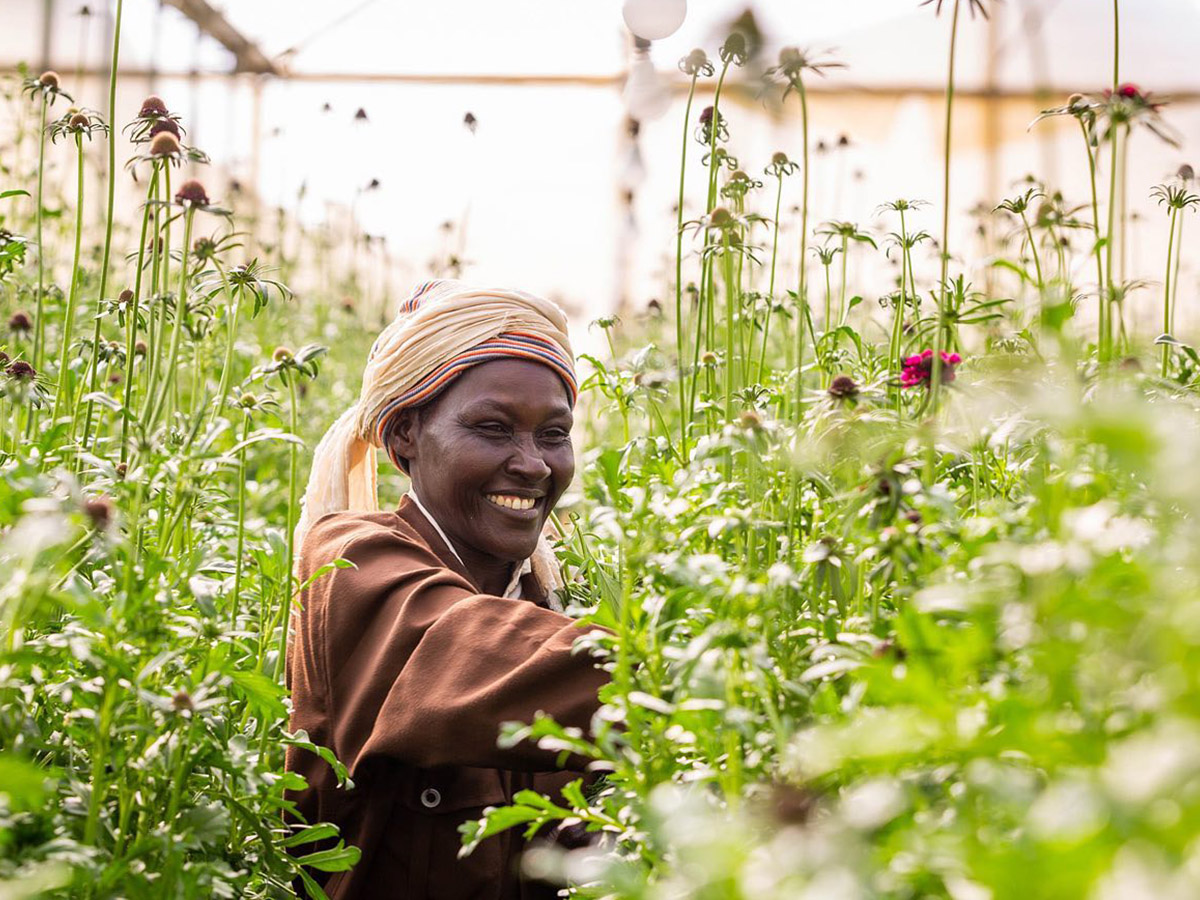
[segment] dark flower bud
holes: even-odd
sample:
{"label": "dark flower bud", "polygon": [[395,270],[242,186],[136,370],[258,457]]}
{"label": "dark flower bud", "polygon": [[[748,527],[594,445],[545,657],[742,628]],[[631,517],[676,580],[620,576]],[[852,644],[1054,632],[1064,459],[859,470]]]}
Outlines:
{"label": "dark flower bud", "polygon": [[169,113],[163,100],[158,95],[149,95],[143,101],[138,116],[143,118],[148,117],[156,117],[165,116]]}
{"label": "dark flower bud", "polygon": [[851,399],[857,396],[859,392],[859,386],[850,376],[842,374],[835,377],[830,384],[828,391],[829,396],[836,399]]}
{"label": "dark flower bud", "polygon": [[101,530],[105,529],[113,519],[113,504],[108,497],[102,495],[97,497],[86,500],[83,505],[83,510],[96,529]]}
{"label": "dark flower bud", "polygon": [[40,75],[38,80],[41,85],[48,88],[57,89],[60,84],[60,77],[56,71],[51,70],[47,70]]}
{"label": "dark flower bud", "polygon": [[353,118],[357,121],[367,121],[368,117],[366,112],[364,108],[360,107],[357,110]]}
{"label": "dark flower bud", "polygon": [[772,156],[772,165],[779,166],[784,166],[789,163],[789,159],[786,153],[777,150]]}
{"label": "dark flower bud", "polygon": [[150,144],[150,155],[158,157],[174,155],[181,151],[181,146],[177,137],[169,131],[162,131],[153,137]]}
{"label": "dark flower bud", "polygon": [[115,473],[119,479],[123,479],[127,473],[128,467],[126,463],[122,462],[115,465]]}
{"label": "dark flower bud", "polygon": [[20,333],[26,333],[32,330],[32,321],[29,315],[23,311],[16,311],[10,317],[8,321],[8,326],[10,330]]}
{"label": "dark flower bud", "polygon": [[710,221],[713,227],[718,228],[726,228],[731,227],[734,223],[734,216],[724,207],[716,207],[710,215]]}
{"label": "dark flower bud", "polygon": [[69,124],[72,129],[82,129],[88,127],[90,123],[90,121],[87,115],[81,112],[77,112],[70,117]]}
{"label": "dark flower bud", "polygon": [[203,186],[198,180],[190,179],[183,184],[175,195],[176,202],[183,204],[188,204],[200,206],[209,206],[209,199]]}
{"label": "dark flower bud", "polygon": [[0,366],[6,366],[9,364],[11,359],[7,353],[3,351],[0,351]]}
{"label": "dark flower bud", "polygon": [[463,124],[467,129],[473,133],[475,133],[477,126],[477,117],[471,112],[469,111],[465,113],[463,120]]}
{"label": "dark flower bud", "polygon": [[838,138],[837,143],[838,146],[843,148],[850,145],[850,141],[849,137],[845,134],[841,134]]}
{"label": "dark flower bud", "polygon": [[715,353],[711,351],[705,351],[700,358],[701,365],[708,366],[716,365],[718,359]]}
{"label": "dark flower bud", "polygon": [[129,303],[133,298],[133,291],[127,288],[122,290],[118,296],[118,301],[123,304]]}
{"label": "dark flower bud", "polygon": [[35,368],[30,364],[23,360],[18,360],[8,365],[5,371],[8,376],[18,381],[31,381],[36,377],[37,373]]}
{"label": "dark flower bud", "polygon": [[108,381],[110,385],[116,385],[120,383],[122,379],[121,373],[114,372],[109,376]]}
{"label": "dark flower bud", "polygon": [[281,346],[276,348],[273,354],[274,361],[279,362],[284,362],[289,361],[293,358],[293,354],[290,348],[283,346]]}
{"label": "dark flower bud", "polygon": [[1193,167],[1187,163],[1180,166],[1177,172],[1177,177],[1185,182],[1190,182],[1194,179],[1195,175]]}
{"label": "dark flower bud", "polygon": [[712,123],[714,112],[713,106],[708,106],[703,109],[699,115],[699,123],[703,126],[708,126]]}
{"label": "dark flower bud", "polygon": [[180,712],[191,711],[194,707],[193,701],[189,693],[185,690],[180,690],[173,695],[172,700],[172,705],[175,710]]}
{"label": "dark flower bud", "polygon": [[182,135],[178,125],[174,120],[167,118],[163,118],[155,122],[150,128],[148,134],[152,138],[162,133],[168,133],[174,135],[177,139],[181,139]]}
{"label": "dark flower bud", "polygon": [[733,31],[726,39],[720,50],[720,55],[723,61],[731,60],[736,64],[741,65],[746,61],[748,54],[747,42],[744,34],[739,31]]}
{"label": "dark flower bud", "polygon": [[140,339],[135,342],[134,349],[135,355],[139,356],[143,356],[147,353],[148,349],[146,342]]}

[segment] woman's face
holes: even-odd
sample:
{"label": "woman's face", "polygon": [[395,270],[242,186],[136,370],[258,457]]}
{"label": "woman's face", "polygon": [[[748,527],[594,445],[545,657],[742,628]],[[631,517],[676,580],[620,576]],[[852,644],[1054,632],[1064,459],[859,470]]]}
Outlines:
{"label": "woman's face", "polygon": [[555,373],[540,363],[515,359],[491,361],[469,369],[426,408],[402,412],[390,438],[399,456],[406,458],[417,496],[455,543],[507,563],[522,560],[532,555],[545,521],[574,475],[574,458],[570,435],[573,419],[566,387]]}

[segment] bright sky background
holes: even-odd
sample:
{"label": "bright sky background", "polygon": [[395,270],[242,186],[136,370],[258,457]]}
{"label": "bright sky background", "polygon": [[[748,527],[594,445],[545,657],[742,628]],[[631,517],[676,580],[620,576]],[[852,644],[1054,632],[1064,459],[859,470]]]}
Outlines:
{"label": "bright sky background", "polygon": [[[628,65],[629,43],[616,0],[461,0],[319,3],[308,0],[229,0],[222,5],[231,21],[272,56],[298,46],[289,64],[304,80],[265,80],[256,134],[252,78],[180,78],[184,72],[228,72],[231,57],[170,8],[159,13],[157,0],[126,0],[121,68],[162,72],[154,84],[131,77],[122,82],[119,106],[130,117],[151,85],[159,91],[226,175],[207,174],[213,196],[225,196],[228,175],[257,184],[265,201],[295,210],[309,224],[352,205],[366,230],[387,237],[400,284],[425,277],[430,257],[444,250],[443,221],[466,222],[468,278],[521,285],[557,297],[587,319],[626,300],[635,307],[666,292],[684,100],[678,93],[660,118],[644,121],[636,148],[625,135],[626,104],[617,86],[422,84],[320,79],[330,75],[621,75]],[[849,135],[851,148],[813,161],[814,219],[837,218],[884,226],[874,212],[883,201],[903,195],[932,201],[919,225],[936,231],[940,193],[941,97],[950,17],[910,0],[761,0],[752,7],[767,38],[767,63],[787,44],[828,49],[848,66],[816,81],[817,93],[812,105],[813,142]],[[988,0],[993,23],[962,17],[959,86],[966,91],[987,85],[988,29],[994,29],[996,86],[1023,92],[1042,84],[1052,105],[1074,90],[1099,90],[1111,79],[1111,5],[1105,0]],[[1035,170],[1080,203],[1086,198],[1086,168],[1077,132],[1051,124],[1027,131],[1040,103],[1028,96],[1000,109],[995,153],[985,154],[983,106],[965,98],[958,113],[953,187],[958,246],[967,252],[973,225],[964,214],[978,202],[993,207],[1022,175]],[[1200,69],[1194,63],[1200,28],[1198,0],[1124,0],[1121,77],[1158,93],[1200,92]],[[799,156],[798,112],[793,100],[779,117],[753,96],[730,97],[731,150],[757,175],[777,148]],[[1169,106],[1165,114],[1186,139],[1181,152],[1141,135],[1133,148],[1130,205],[1157,222],[1148,188],[1194,156],[1200,137],[1200,104]],[[728,22],[745,8],[743,1],[691,0],[688,19],[677,35],[655,44],[651,55],[661,74],[679,80],[675,61],[696,45],[715,55]],[[88,66],[99,66],[107,51],[104,17],[80,18],[78,0],[55,0],[53,61],[68,79],[82,52]],[[0,30],[0,63],[39,59],[42,0],[1,0],[5,27]],[[1152,235],[1135,248],[1132,268],[1154,279],[1161,253]],[[87,106],[104,107],[103,83],[95,78],[79,93]],[[704,174],[691,145],[689,195],[699,197]],[[798,178],[785,187],[784,210],[798,202]],[[926,91],[908,96],[864,93],[898,88]],[[461,125],[467,110],[479,119],[475,135]],[[785,237],[796,238],[794,222],[785,214]],[[368,123],[353,123],[359,106],[368,111]],[[373,177],[381,188],[359,195]],[[765,213],[771,199],[764,191],[758,203]]]}

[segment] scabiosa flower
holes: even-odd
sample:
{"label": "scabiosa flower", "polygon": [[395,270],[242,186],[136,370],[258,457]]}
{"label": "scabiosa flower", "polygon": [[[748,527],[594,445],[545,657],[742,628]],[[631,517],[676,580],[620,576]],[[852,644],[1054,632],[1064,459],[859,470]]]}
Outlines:
{"label": "scabiosa flower", "polygon": [[7,353],[3,351],[0,351],[0,367],[7,366],[10,362],[11,359]]}
{"label": "scabiosa flower", "polygon": [[711,76],[714,72],[714,68],[703,49],[695,48],[679,61],[679,67],[682,72],[690,76]]}
{"label": "scabiosa flower", "polygon": [[[903,368],[901,375],[901,386],[907,388],[929,383],[931,381],[933,365],[933,350],[927,349],[921,353],[907,357],[902,360]],[[962,359],[959,354],[942,351],[942,364],[941,375],[943,383],[950,383],[956,379],[955,369]]]}
{"label": "scabiosa flower", "polygon": [[103,530],[109,525],[113,518],[113,503],[107,496],[101,495],[96,497],[85,500],[83,504],[83,510],[97,530]]}
{"label": "scabiosa flower", "polygon": [[143,101],[138,114],[139,117],[164,117],[168,115],[168,110],[162,98],[156,95],[149,95]]}
{"label": "scabiosa flower", "polygon": [[16,360],[6,367],[5,372],[8,377],[21,382],[25,382],[32,381],[37,375],[37,371],[31,364],[24,360]]}
{"label": "scabiosa flower", "polygon": [[850,376],[842,374],[835,377],[830,384],[828,391],[829,396],[836,400],[853,400],[859,395],[859,386]]}
{"label": "scabiosa flower", "polygon": [[152,139],[158,135],[165,133],[173,135],[177,139],[182,139],[182,133],[178,124],[174,120],[167,118],[156,120],[148,132],[148,136]]}
{"label": "scabiosa flower", "polygon": [[179,140],[175,135],[168,131],[162,131],[152,138],[149,151],[151,156],[158,157],[172,156],[180,153],[182,149]]}
{"label": "scabiosa flower", "polygon": [[18,333],[27,333],[32,330],[32,321],[29,315],[23,311],[16,311],[10,317],[8,321],[8,330]]}
{"label": "scabiosa flower", "polygon": [[175,196],[175,202],[182,204],[189,204],[197,206],[208,206],[210,202],[203,185],[197,179],[188,179],[180,188]]}

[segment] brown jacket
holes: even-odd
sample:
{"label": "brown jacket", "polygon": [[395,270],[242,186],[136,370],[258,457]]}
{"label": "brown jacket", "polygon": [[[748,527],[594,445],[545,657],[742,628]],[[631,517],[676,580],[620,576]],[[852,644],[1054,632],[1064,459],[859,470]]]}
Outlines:
{"label": "brown jacket", "polygon": [[331,768],[314,754],[290,747],[286,769],[304,774],[310,788],[293,796],[306,821],[337,823],[346,842],[362,849],[362,861],[351,871],[333,874],[323,886],[332,900],[456,898],[519,900],[554,896],[554,889],[521,881],[515,871],[522,840],[516,830],[485,840],[469,858],[458,859],[460,823],[480,816],[484,807],[509,802],[515,792],[533,786],[557,799],[557,789],[580,773],[556,771],[555,754],[526,743],[504,751],[495,746],[501,722],[530,721],[540,709],[562,724],[586,729],[606,677],[585,652],[570,652],[583,630],[575,621],[546,607],[544,590],[531,575],[521,582],[526,600],[481,595],[466,571],[413,502],[405,497],[398,510],[371,514],[339,513],[323,517],[310,528],[300,552],[299,577],[305,580],[319,567],[341,557],[357,565],[325,574],[301,596],[302,608],[293,614],[286,673],[293,699],[292,730],[304,729],[315,744],[330,748],[348,768],[355,788],[338,788]]}

